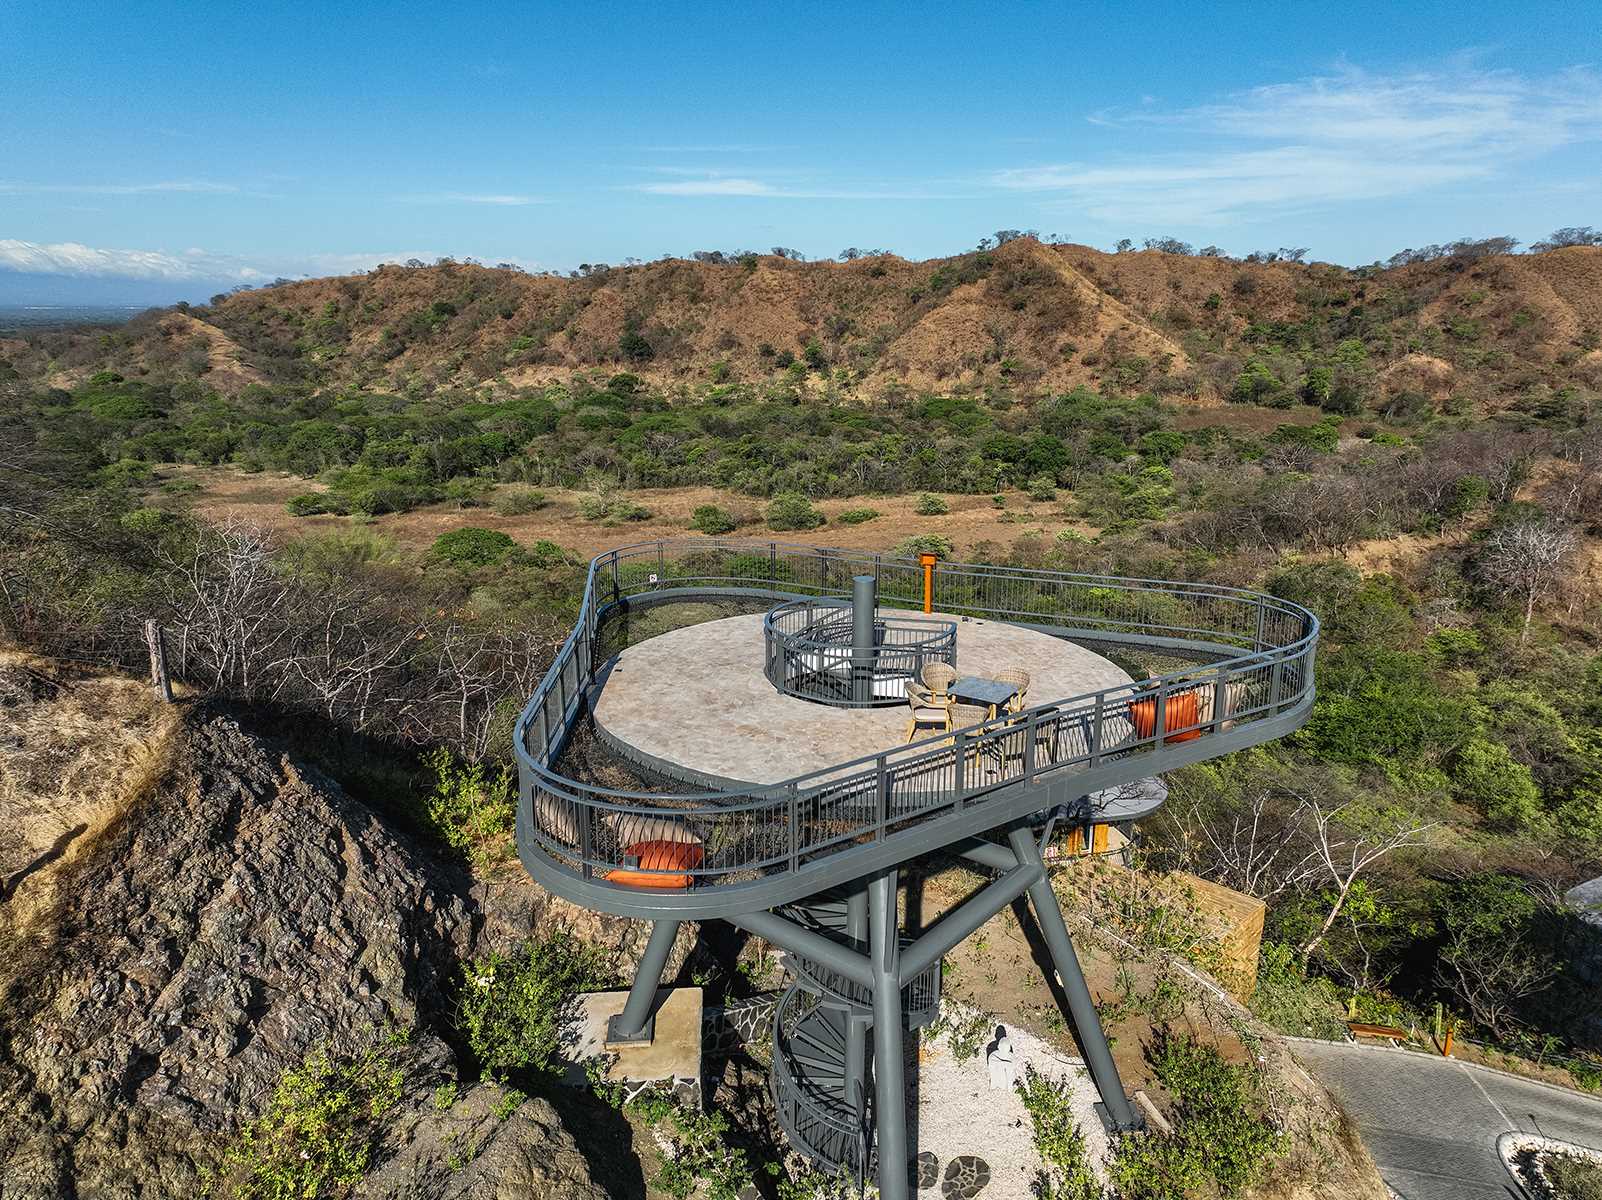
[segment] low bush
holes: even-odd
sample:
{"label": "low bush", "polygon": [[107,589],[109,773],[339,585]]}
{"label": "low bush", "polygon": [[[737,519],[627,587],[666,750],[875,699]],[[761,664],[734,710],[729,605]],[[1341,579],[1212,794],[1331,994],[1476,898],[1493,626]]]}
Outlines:
{"label": "low bush", "polygon": [[[753,1173],[744,1150],[730,1145],[725,1137],[730,1126],[725,1114],[704,1111],[678,1101],[662,1087],[647,1090],[623,1106],[661,1136],[668,1146],[661,1169],[651,1182],[676,1200],[687,1200],[694,1195],[710,1200],[735,1200],[753,1185]],[[621,1096],[603,1091],[603,1097],[617,1103]]]}
{"label": "low bush", "polygon": [[1034,1143],[1044,1166],[1037,1174],[1033,1189],[1036,1200],[1102,1200],[1104,1192],[1089,1162],[1085,1139],[1073,1115],[1068,1091],[1062,1084],[1040,1075],[1031,1064],[1025,1064],[1025,1078],[1015,1082],[1014,1086],[1031,1119]]}
{"label": "low bush", "polygon": [[493,489],[493,482],[481,476],[458,476],[447,481],[442,490],[445,499],[454,503],[461,508],[479,507],[485,504]]}
{"label": "low bush", "polygon": [[825,517],[805,496],[797,492],[788,492],[776,495],[766,508],[765,519],[768,527],[775,531],[801,531],[813,529],[825,524]]}
{"label": "low bush", "polygon": [[466,964],[455,1016],[455,1028],[485,1073],[497,1079],[537,1085],[555,1074],[562,1028],[577,993],[608,982],[602,950],[580,941],[563,929],[528,942],[514,954],[489,953]]}
{"label": "low bush", "polygon": [[337,511],[329,506],[330,497],[325,493],[303,493],[292,497],[286,502],[286,510],[293,516],[308,516]]}
{"label": "low bush", "polygon": [[652,511],[618,493],[598,493],[581,497],[578,502],[578,510],[581,517],[586,520],[600,522],[609,526],[630,522],[638,522],[650,519]]}
{"label": "low bush", "polygon": [[1175,1100],[1173,1133],[1150,1132],[1120,1141],[1111,1174],[1119,1200],[1163,1200],[1195,1194],[1210,1181],[1221,1196],[1236,1197],[1264,1176],[1268,1164],[1287,1147],[1287,1138],[1271,1124],[1261,1077],[1252,1064],[1227,1064],[1217,1049],[1188,1034],[1176,1035],[1164,1028],[1157,1031],[1146,1055],[1160,1083]]}
{"label": "low bush", "polygon": [[509,516],[525,515],[533,513],[548,506],[549,500],[545,493],[536,489],[524,487],[515,487],[502,492],[494,499],[493,506],[498,513]]}
{"label": "low bush", "polygon": [[491,775],[482,763],[465,763],[443,747],[424,757],[424,765],[433,773],[434,782],[424,804],[429,826],[444,841],[474,863],[482,865],[511,857],[512,836],[515,820],[515,804],[511,771],[504,766]]}
{"label": "low bush", "polygon": [[938,534],[920,534],[903,539],[893,547],[892,553],[897,557],[915,558],[924,553],[934,554],[943,559],[950,559],[956,550],[950,539]]}
{"label": "low bush", "polygon": [[915,503],[914,510],[918,515],[933,516],[948,514],[950,510],[948,502],[943,498],[935,494],[926,492],[921,494]]}
{"label": "low bush", "polygon": [[1544,1165],[1549,1180],[1558,1200],[1602,1200],[1602,1164],[1572,1155],[1558,1154],[1548,1158]]}
{"label": "low bush", "polygon": [[1057,496],[1057,491],[1054,480],[1049,477],[1041,476],[1030,480],[1027,485],[1027,494],[1032,501],[1043,502],[1055,500]]}
{"label": "low bush", "polygon": [[506,558],[516,547],[515,541],[507,534],[478,527],[467,526],[446,533],[438,537],[426,555],[430,561],[462,569],[492,566]]}
{"label": "low bush", "polygon": [[693,511],[689,524],[690,529],[714,536],[732,532],[737,526],[737,521],[729,511],[713,504],[698,505]]}
{"label": "low bush", "polygon": [[321,1047],[281,1077],[263,1114],[244,1126],[224,1154],[221,1176],[230,1183],[234,1200],[288,1200],[292,1198],[348,1195],[367,1171],[381,1136],[383,1120],[399,1101],[404,1080],[392,1045],[376,1046],[355,1058],[336,1059]]}
{"label": "low bush", "polygon": [[835,519],[842,524],[849,525],[858,525],[878,518],[881,514],[879,510],[869,507],[859,507],[846,510],[838,515]]}
{"label": "low bush", "polygon": [[1345,1025],[1341,1017],[1341,990],[1330,980],[1308,974],[1300,957],[1292,946],[1277,941],[1265,941],[1261,948],[1256,986],[1251,997],[1251,1010],[1275,1029],[1297,1036],[1339,1038],[1345,1034]]}

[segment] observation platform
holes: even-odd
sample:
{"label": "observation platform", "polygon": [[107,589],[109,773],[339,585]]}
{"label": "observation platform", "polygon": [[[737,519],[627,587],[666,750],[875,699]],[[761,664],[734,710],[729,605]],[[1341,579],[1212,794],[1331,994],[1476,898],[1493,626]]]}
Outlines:
{"label": "observation platform", "polygon": [[[902,746],[909,716],[908,706],[841,708],[781,694],[764,674],[763,614],[720,619],[662,634],[624,650],[600,675],[591,715],[598,735],[619,753],[669,775],[708,787],[774,784]],[[987,676],[1012,666],[1032,675],[1027,704],[1078,696],[1130,684],[1130,676],[1107,659],[1069,641],[1017,625],[982,618],[897,611],[898,620],[956,623],[957,674]],[[939,736],[926,729],[918,740]]]}

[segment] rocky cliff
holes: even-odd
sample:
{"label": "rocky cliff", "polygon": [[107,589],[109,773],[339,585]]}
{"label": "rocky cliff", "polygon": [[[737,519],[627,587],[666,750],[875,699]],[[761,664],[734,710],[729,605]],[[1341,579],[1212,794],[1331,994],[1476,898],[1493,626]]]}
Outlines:
{"label": "rocky cliff", "polygon": [[[562,918],[533,887],[466,885],[324,778],[222,716],[181,715],[150,704],[129,680],[77,678],[13,660],[0,665],[0,828],[34,830],[0,847],[0,1197],[194,1197],[215,1170],[242,1123],[262,1111],[282,1075],[321,1049],[335,1059],[381,1044],[399,1081],[399,1097],[375,1131],[365,1195],[600,1197],[583,1155],[549,1103],[532,1099],[509,1114],[490,1084],[463,1087],[453,1105],[437,1106],[434,1089],[457,1076],[452,1054],[436,1032],[458,956],[526,936],[533,923]],[[591,917],[585,933],[628,954],[642,939],[630,924]],[[75,767],[96,746],[94,771]]]}

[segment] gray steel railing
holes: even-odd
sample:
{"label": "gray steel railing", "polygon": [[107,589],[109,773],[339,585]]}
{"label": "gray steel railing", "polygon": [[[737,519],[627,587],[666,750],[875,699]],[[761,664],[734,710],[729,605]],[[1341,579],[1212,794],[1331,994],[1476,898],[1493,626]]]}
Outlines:
{"label": "gray steel railing", "polygon": [[907,681],[918,679],[925,664],[940,661],[956,666],[956,622],[917,619],[877,613],[874,624],[875,643],[871,663],[863,664],[853,660],[853,615],[848,602],[832,597],[786,601],[768,612],[763,622],[765,676],[783,694],[840,707],[867,707],[905,703]]}
{"label": "gray steel railing", "polygon": [[869,1122],[855,1111],[848,1097],[820,1089],[795,1070],[791,1040],[795,1029],[815,1004],[801,988],[791,987],[780,999],[773,1016],[773,1050],[770,1077],[770,1088],[779,1122],[792,1146],[806,1156],[836,1166],[843,1166],[857,1177],[866,1171],[870,1143]]}
{"label": "gray steel railing", "polygon": [[[804,989],[865,1010],[871,1009],[872,997],[870,988],[817,960],[790,955],[785,958]],[[932,1019],[937,1009],[941,994],[941,974],[943,959],[937,958],[903,987],[902,1010],[915,1020]],[[903,939],[903,945],[911,945],[911,939]]]}
{"label": "gray steel railing", "polygon": [[921,606],[924,574],[916,561],[879,555],[768,543],[695,540],[630,546],[603,553],[591,562],[577,622],[516,724],[520,780],[519,849],[592,885],[637,866],[635,850],[641,842],[682,840],[698,848],[672,869],[696,889],[743,883],[809,866],[979,804],[1002,789],[1031,788],[1062,774],[1140,755],[1145,775],[1159,773],[1181,743],[1302,710],[1311,702],[1318,620],[1301,606],[1260,593],[1215,585],[1104,577],[1000,567],[943,564],[935,574],[936,607],[945,614],[986,616],[1067,634],[1075,639],[1177,649],[1215,661],[1146,680],[1055,700],[1003,719],[845,762],[774,785],[684,794],[614,789],[564,777],[554,765],[600,669],[621,649],[623,601],[655,603],[706,594],[781,599],[849,593],[854,574],[876,575],[880,607]]}

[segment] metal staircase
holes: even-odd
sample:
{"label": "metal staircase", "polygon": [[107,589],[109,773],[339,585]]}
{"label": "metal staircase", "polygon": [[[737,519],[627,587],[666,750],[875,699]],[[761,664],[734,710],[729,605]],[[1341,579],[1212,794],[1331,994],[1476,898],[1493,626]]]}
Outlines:
{"label": "metal staircase", "polygon": [[[773,1015],[771,1088],[779,1121],[792,1145],[828,1172],[842,1171],[860,1182],[871,1169],[873,1147],[868,1049],[871,1045],[874,1016],[872,990],[815,960],[788,953],[781,958],[791,980]],[[784,913],[803,927],[840,936],[860,950],[866,947],[866,892],[844,895],[837,890],[786,908]],[[902,1032],[919,1029],[935,1021],[939,1011],[941,960],[937,959],[901,988]],[[902,937],[903,949],[912,941]]]}
{"label": "metal staircase", "polygon": [[[1271,740],[1298,728],[1311,712],[1318,623],[1310,611],[1270,596],[1228,587],[919,561],[782,544],[699,539],[624,547],[592,560],[578,620],[516,724],[518,852],[529,873],[548,890],[594,910],[652,920],[653,929],[613,1040],[649,1039],[653,998],[681,921],[721,918],[781,948],[790,979],[773,1024],[772,1092],[782,1127],[795,1148],[824,1166],[876,1177],[884,1200],[908,1196],[903,1036],[938,1015],[941,957],[1008,905],[1027,897],[1048,950],[1109,1126],[1137,1128],[1043,863],[1038,829],[1048,821],[1128,823],[1161,804],[1162,790],[1127,786],[1175,768]],[[683,601],[837,599],[875,591],[880,606],[914,608],[1013,623],[1100,650],[1159,664],[1156,677],[1043,704],[995,721],[767,786],[733,785],[687,794],[680,781],[657,790],[622,791],[568,776],[560,767],[562,751],[584,717],[601,673],[627,644],[630,614]],[[990,883],[914,938],[897,927],[899,868],[937,850],[962,855],[993,873]],[[628,846],[617,830],[667,822],[699,846],[670,890],[627,885]],[[854,705],[875,702],[876,620],[860,616],[848,659]],[[809,666],[815,646],[769,639],[766,667],[795,695],[777,664],[786,656]]]}

